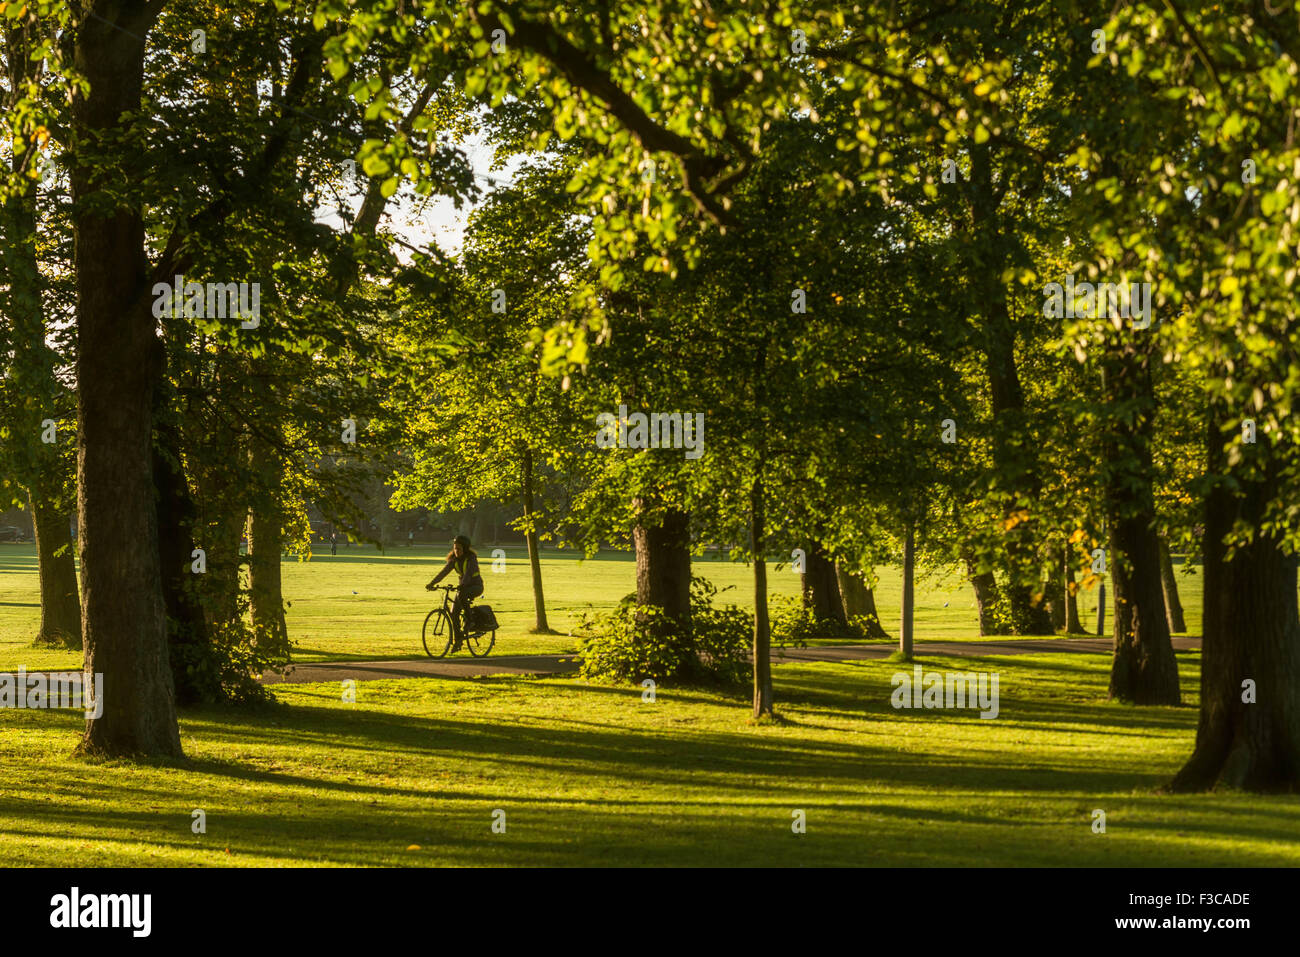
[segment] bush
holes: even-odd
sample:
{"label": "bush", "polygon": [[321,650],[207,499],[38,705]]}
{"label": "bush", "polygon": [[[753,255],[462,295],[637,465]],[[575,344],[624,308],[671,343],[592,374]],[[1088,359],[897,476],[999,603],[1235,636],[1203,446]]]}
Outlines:
{"label": "bush", "polygon": [[676,676],[682,666],[681,639],[673,635],[675,623],[657,606],[638,606],[622,603],[613,611],[604,615],[584,614],[581,628],[588,635],[578,639],[578,654],[581,660],[580,675],[587,679],[640,682],[648,678],[660,682]]}
{"label": "bush", "polygon": [[744,681],[749,669],[747,655],[750,630],[750,617],[733,605],[714,608],[715,587],[703,579],[693,577],[691,592],[692,630],[685,635],[680,625],[657,606],[640,606],[626,599],[608,615],[584,615],[581,628],[588,636],[579,638],[580,675],[588,680],[641,682],[649,678],[657,683],[695,683],[728,684]]}
{"label": "bush", "polygon": [[741,684],[748,680],[752,669],[748,657],[751,646],[753,624],[751,616],[732,603],[717,608],[714,603],[718,590],[712,583],[703,578],[692,577],[692,622],[695,645],[704,676],[720,684]]}
{"label": "bush", "polygon": [[831,619],[817,620],[799,598],[787,596],[777,596],[769,600],[772,642],[781,646],[807,647],[809,638],[834,638],[865,639],[868,634],[867,627],[868,619],[862,616],[854,617],[847,625]]}
{"label": "bush", "polygon": [[228,622],[215,625],[210,629],[208,644],[170,641],[169,655],[177,690],[178,704],[211,704],[222,702],[241,704],[257,704],[273,701],[274,697],[270,690],[259,683],[255,676],[283,662],[283,658],[269,656],[258,649],[252,629],[242,622]]}

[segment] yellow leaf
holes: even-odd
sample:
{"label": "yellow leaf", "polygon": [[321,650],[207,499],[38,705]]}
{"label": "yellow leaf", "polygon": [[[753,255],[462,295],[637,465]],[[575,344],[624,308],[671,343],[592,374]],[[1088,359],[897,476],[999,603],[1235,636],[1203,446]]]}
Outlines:
{"label": "yellow leaf", "polygon": [[1029,519],[1029,513],[1028,509],[1021,509],[1009,515],[1005,521],[1003,526],[1005,530],[1009,531],[1021,523]]}

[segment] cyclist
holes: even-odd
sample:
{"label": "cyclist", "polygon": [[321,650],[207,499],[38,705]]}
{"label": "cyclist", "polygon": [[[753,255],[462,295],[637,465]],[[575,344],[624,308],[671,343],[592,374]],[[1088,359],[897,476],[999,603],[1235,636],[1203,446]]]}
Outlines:
{"label": "cyclist", "polygon": [[459,574],[459,586],[453,606],[451,621],[454,643],[453,652],[460,649],[462,641],[462,618],[469,601],[483,594],[484,586],[480,572],[476,553],[471,548],[470,539],[464,535],[458,535],[454,540],[452,552],[448,555],[446,565],[425,588],[432,591],[442,579],[454,569]]}

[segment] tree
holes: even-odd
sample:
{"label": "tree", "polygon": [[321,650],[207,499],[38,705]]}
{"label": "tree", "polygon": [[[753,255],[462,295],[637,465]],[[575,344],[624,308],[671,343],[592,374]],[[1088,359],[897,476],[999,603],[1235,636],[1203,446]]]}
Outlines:
{"label": "tree", "polygon": [[[58,100],[67,93],[56,72],[49,77],[43,55],[58,30],[55,12],[39,5],[10,18],[1,39],[6,70],[1,91],[10,150],[1,224],[0,279],[4,284],[3,312],[9,321],[9,336],[1,340],[5,365],[0,400],[5,411],[2,430],[7,461],[0,487],[5,499],[30,509],[36,541],[40,584],[41,622],[36,642],[80,648],[82,639],[75,556],[70,534],[70,517],[75,508],[75,458],[73,451],[75,397],[66,382],[70,344],[56,322],[47,321],[47,313],[62,314],[67,285],[41,272],[41,259],[54,266],[48,273],[63,274],[67,267],[66,220],[57,200],[58,183],[50,153],[49,127],[58,127]],[[39,202],[43,184],[45,203]]]}
{"label": "tree", "polygon": [[153,394],[158,373],[140,186],[144,129],[138,111],[143,85],[145,46],[162,4],[143,0],[91,0],[73,25],[72,66],[88,84],[73,98],[69,149],[76,238],[79,538],[82,560],[85,671],[105,674],[103,714],[88,719],[82,749],[108,755],[140,754],[180,757],[181,749],[168,656],[152,469]]}
{"label": "tree", "polygon": [[[1298,426],[1289,415],[1296,351],[1295,275],[1289,222],[1300,216],[1300,200],[1292,185],[1300,148],[1296,140],[1299,25],[1284,17],[1217,18],[1175,9],[1141,7],[1121,11],[1107,27],[1110,52],[1090,67],[1103,73],[1125,66],[1161,92],[1141,105],[1144,112],[1112,173],[1090,149],[1079,153],[1100,196],[1126,189],[1129,202],[1146,214],[1116,237],[1100,222],[1091,240],[1115,263],[1131,254],[1139,276],[1148,281],[1175,354],[1199,373],[1208,469],[1204,482],[1204,637],[1201,674],[1201,711],[1195,751],[1171,784],[1175,790],[1197,790],[1221,785],[1256,790],[1294,790],[1300,786],[1300,631],[1296,595],[1296,526],[1288,514]],[[1129,121],[1136,104],[1093,103],[1098,122]],[[1159,119],[1146,111],[1158,102]]]}
{"label": "tree", "polygon": [[535,348],[542,328],[570,321],[581,308],[581,292],[591,280],[585,256],[587,229],[562,191],[563,168],[550,163],[518,173],[515,185],[500,190],[471,217],[466,237],[459,299],[475,306],[435,326],[443,337],[416,353],[415,369],[438,368],[431,380],[425,378],[402,414],[404,439],[413,457],[396,478],[395,504],[402,507],[423,506],[445,510],[471,507],[486,501],[516,504],[523,512],[516,524],[527,542],[534,603],[534,633],[549,633],[540,560],[540,546],[555,505],[563,500],[561,467],[576,462],[575,448],[580,442],[576,413],[560,379],[545,374],[542,351]]}

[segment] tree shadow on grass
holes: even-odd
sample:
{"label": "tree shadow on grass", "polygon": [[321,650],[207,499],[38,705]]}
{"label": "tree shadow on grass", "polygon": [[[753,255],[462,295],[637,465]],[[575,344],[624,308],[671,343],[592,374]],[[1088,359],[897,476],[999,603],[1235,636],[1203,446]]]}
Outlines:
{"label": "tree shadow on grass", "polygon": [[[751,729],[727,732],[679,727],[668,729],[576,727],[561,719],[565,726],[503,725],[497,722],[403,716],[374,711],[344,711],[307,706],[295,708],[294,719],[275,731],[247,725],[205,731],[233,743],[274,745],[289,733],[295,740],[400,760],[453,760],[458,770],[509,768],[531,774],[606,778],[661,786],[737,788],[742,782],[765,778],[794,784],[816,782],[833,790],[855,791],[883,779],[895,784],[963,789],[1070,790],[1093,791],[1131,788],[1145,782],[1150,775],[1133,773],[1121,759],[1065,770],[1053,769],[1053,782],[1044,785],[1040,771],[985,753],[961,755],[920,752],[901,756],[891,740],[842,742],[785,735],[768,737]],[[288,781],[281,773],[263,779],[288,784],[360,792],[385,791],[385,787],[309,778]],[[239,761],[211,761],[195,765],[206,773],[240,778],[268,773],[250,770]],[[420,796],[431,799],[445,795],[439,790],[420,790]]]}
{"label": "tree shadow on grass", "polygon": [[[274,720],[219,708],[186,715],[184,736],[253,752],[228,758],[196,756],[178,771],[122,770],[95,787],[105,769],[78,768],[85,781],[72,785],[94,799],[74,804],[27,776],[12,793],[31,792],[25,801],[0,800],[5,832],[59,841],[88,831],[131,863],[150,863],[129,845],[148,841],[178,852],[212,854],[214,843],[258,862],[287,858],[311,863],[510,863],[552,864],[791,863],[1114,863],[1104,842],[1074,841],[1070,815],[1080,815],[1079,834],[1090,834],[1082,805],[1103,796],[1147,813],[1125,812],[1144,829],[1146,818],[1242,807],[1231,798],[1177,799],[1138,793],[1164,776],[1135,766],[1132,757],[1089,758],[1087,767],[1060,767],[1060,753],[1031,767],[1032,751],[953,752],[951,740],[936,749],[905,752],[864,719],[859,740],[826,740],[789,726],[768,732],[740,725],[735,731],[646,725],[628,726],[569,718],[573,702],[564,701],[561,716],[526,714],[523,723],[504,724],[497,716],[415,716],[378,710],[298,705],[275,709]],[[1154,861],[1149,848],[1132,851],[1129,863],[1231,863],[1177,845],[1176,833],[1285,842],[1296,834],[1300,808],[1271,803],[1205,820],[1153,825],[1170,836]],[[839,703],[862,692],[854,675],[800,676],[803,693]],[[789,833],[790,803],[811,811],[812,831],[797,839]],[[208,803],[211,841],[189,832],[189,810]],[[509,807],[513,838],[491,834],[488,810]],[[1045,714],[1095,715],[1099,707],[1035,705]],[[628,708],[642,709],[635,689],[601,689],[595,693],[627,699]],[[952,731],[952,712],[936,715],[936,735]],[[528,681],[504,677],[492,682],[531,692]],[[1136,728],[1154,709],[1123,711]],[[592,694],[592,687],[557,682],[570,695]],[[436,850],[405,857],[402,850],[411,842]],[[1017,809],[1026,799],[1040,806],[1029,818]],[[267,760],[291,766],[286,770],[256,767]],[[383,782],[387,773],[403,775],[405,781]],[[802,689],[787,687],[786,698],[792,701]],[[1241,852],[1258,862],[1261,851]],[[881,801],[882,789],[898,799]]]}
{"label": "tree shadow on grass", "polygon": [[[1223,825],[1224,817],[1172,824],[1145,820],[1145,812],[1163,810],[1153,798],[1132,799],[1111,819],[1125,826],[1103,842],[1089,835],[1087,814],[1075,796],[1066,795],[1028,819],[1008,804],[1006,814],[920,805],[933,794],[898,795],[902,803],[848,801],[815,793],[789,793],[776,800],[750,793],[708,798],[683,795],[655,799],[622,792],[598,800],[466,791],[446,800],[367,804],[341,797],[311,795],[309,805],[286,798],[231,804],[243,792],[198,794],[196,801],[176,802],[154,813],[135,808],[0,803],[0,834],[25,843],[44,840],[68,845],[69,862],[86,858],[71,845],[78,841],[102,845],[113,864],[173,863],[149,855],[154,848],[190,856],[202,863],[276,863],[368,865],[383,864],[682,865],[959,865],[1080,866],[1105,864],[1198,865],[1289,862],[1285,856],[1253,848],[1209,851],[1187,846],[1187,835],[1219,840],[1227,836],[1282,844],[1295,831],[1295,814],[1271,813]],[[208,805],[208,834],[191,833],[190,803]],[[789,831],[792,807],[805,809],[810,831],[797,837]],[[506,834],[492,834],[490,809],[505,808],[510,826]]]}
{"label": "tree shadow on grass", "polygon": [[1196,714],[1192,708],[1142,707],[1111,704],[1101,697],[1094,703],[1051,701],[1007,691],[1000,681],[998,718],[980,719],[978,708],[958,709],[895,709],[891,702],[893,685],[875,680],[863,681],[847,675],[813,675],[805,673],[786,677],[776,683],[777,707],[802,707],[847,718],[887,717],[894,721],[931,716],[944,722],[964,722],[1013,724],[1017,727],[1044,731],[1067,730],[1063,725],[1070,725],[1069,733],[1130,734],[1144,736],[1154,731],[1195,729]]}

